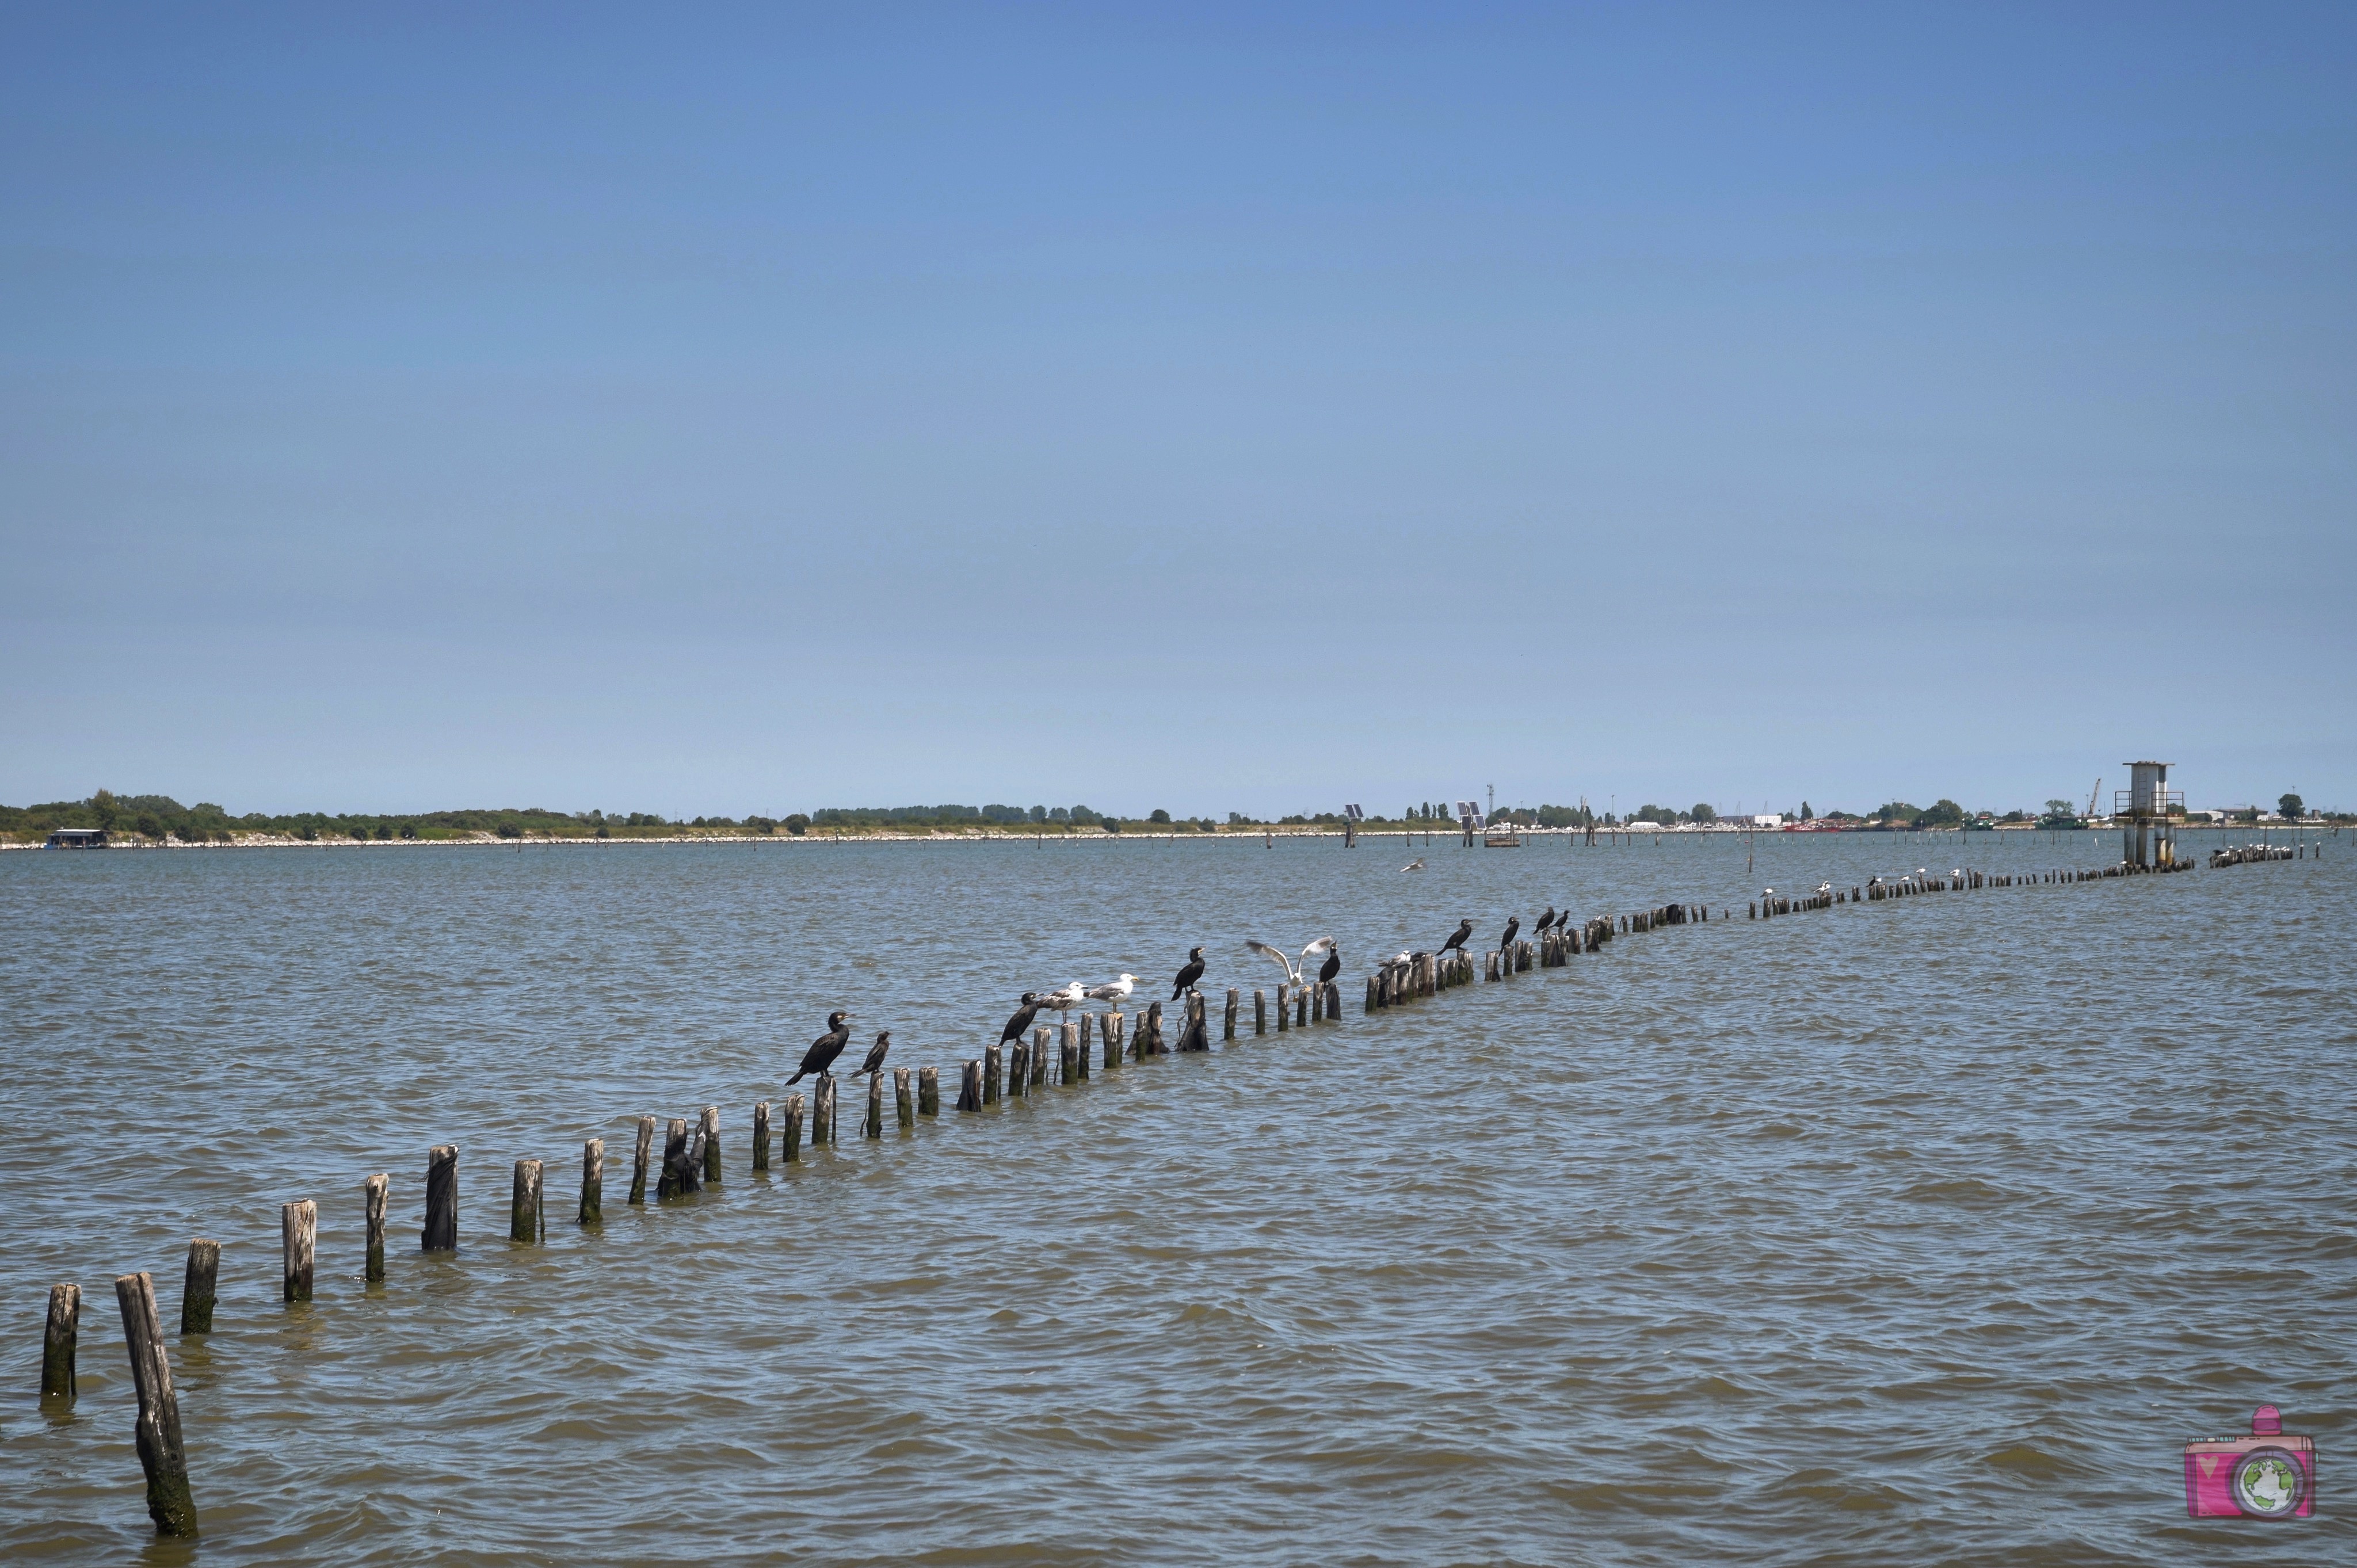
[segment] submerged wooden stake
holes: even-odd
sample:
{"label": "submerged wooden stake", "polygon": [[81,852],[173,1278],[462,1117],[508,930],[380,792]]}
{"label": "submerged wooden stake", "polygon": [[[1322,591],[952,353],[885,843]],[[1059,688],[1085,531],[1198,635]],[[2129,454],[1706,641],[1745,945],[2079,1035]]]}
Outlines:
{"label": "submerged wooden stake", "polygon": [[961,1088],[956,1108],[960,1112],[979,1112],[984,1108],[984,1063],[979,1059],[970,1059],[963,1064],[961,1080]]}
{"label": "submerged wooden stake", "polygon": [[138,1407],[135,1426],[135,1445],[145,1476],[147,1509],[159,1534],[191,1538],[198,1534],[197,1517],[188,1479],[179,1418],[151,1275],[142,1273],[119,1277],[115,1282]]}
{"label": "submerged wooden stake", "polygon": [[1240,988],[1227,988],[1223,1023],[1223,1040],[1232,1040],[1237,1037],[1240,1008]]}
{"label": "submerged wooden stake", "polygon": [[457,1237],[457,1146],[447,1144],[430,1149],[425,1194],[425,1213],[422,1234],[422,1251],[456,1251]]}
{"label": "submerged wooden stake", "polygon": [[1045,1026],[1034,1030],[1030,1060],[1030,1083],[1036,1087],[1045,1087],[1049,1057],[1049,1031]]}
{"label": "submerged wooden stake", "polygon": [[905,1067],[893,1069],[894,1095],[897,1124],[902,1128],[913,1127],[915,1118],[911,1087],[911,1070]]}
{"label": "submerged wooden stake", "polygon": [[645,1200],[652,1137],[656,1120],[651,1114],[637,1117],[633,1175],[627,1203],[630,1205],[643,1205]]}
{"label": "submerged wooden stake", "polygon": [[[365,1235],[365,1280],[370,1283],[382,1283],[385,1278],[386,1212],[389,1189],[389,1173],[379,1173],[367,1178],[363,1185]],[[195,1263],[192,1246],[191,1267]]]}
{"label": "submerged wooden stake", "polygon": [[785,1163],[799,1163],[804,1130],[804,1098],[801,1092],[792,1092],[786,1096],[781,1159]]}
{"label": "submerged wooden stake", "polygon": [[[216,1299],[220,1247],[216,1240],[199,1238],[190,1242],[185,1268],[180,1329],[181,1335],[210,1333]],[[376,1271],[371,1279],[382,1279],[382,1196],[378,1187],[372,1232],[376,1239],[372,1253]],[[372,1184],[382,1184],[385,1177],[371,1177]]]}
{"label": "submerged wooden stake", "polygon": [[939,1073],[936,1068],[929,1066],[920,1069],[918,1076],[918,1114],[931,1117],[939,1115],[940,1108],[940,1094]]}
{"label": "submerged wooden stake", "polygon": [[986,1048],[984,1065],[982,1095],[984,1105],[997,1103],[1001,1097],[1001,1080],[1003,1073],[1002,1047],[996,1044]]}
{"label": "submerged wooden stake", "polygon": [[1288,1029],[1289,1002],[1289,989],[1287,985],[1281,984],[1276,988],[1275,1004],[1276,1024],[1277,1032],[1285,1032]]}
{"label": "submerged wooden stake", "polygon": [[1117,1069],[1122,1062],[1126,1022],[1125,1016],[1118,1011],[1108,1011],[1103,1021],[1102,1064],[1108,1070]]}
{"label": "submerged wooden stake", "polygon": [[602,1178],[605,1144],[601,1137],[585,1141],[581,1188],[576,1223],[584,1226],[602,1222]]}
{"label": "submerged wooden stake", "polygon": [[866,1108],[863,1117],[862,1132],[865,1138],[880,1139],[882,1135],[883,1104],[883,1083],[880,1072],[868,1075]]}
{"label": "submerged wooden stake", "polygon": [[531,1243],[541,1241],[543,1235],[543,1163],[537,1158],[525,1158],[515,1161],[511,1199],[511,1240]]}
{"label": "submerged wooden stake", "polygon": [[720,1139],[720,1116],[717,1105],[707,1105],[703,1112],[703,1182],[707,1185],[716,1186],[722,1183],[723,1170]]}
{"label": "submerged wooden stake", "polygon": [[838,1116],[835,1080],[830,1076],[823,1076],[817,1080],[807,1141],[813,1146],[834,1144]]}
{"label": "submerged wooden stake", "polygon": [[282,1204],[283,1275],[283,1299],[288,1303],[310,1301],[313,1294],[317,1225],[317,1203],[311,1199]]}
{"label": "submerged wooden stake", "polygon": [[754,1121],[752,1169],[757,1172],[765,1171],[770,1167],[771,1135],[769,1101],[758,1101],[754,1109]]}
{"label": "submerged wooden stake", "polygon": [[687,1123],[682,1118],[671,1118],[666,1121],[664,1151],[658,1186],[658,1201],[664,1201],[679,1197],[684,1192],[683,1175],[687,1151]]}
{"label": "submerged wooden stake", "polygon": [[1266,994],[1264,989],[1255,988],[1254,992],[1254,1032],[1256,1036],[1266,1033]]}
{"label": "submerged wooden stake", "polygon": [[44,1336],[41,1388],[41,1398],[72,1400],[77,1396],[76,1356],[81,1294],[79,1285],[64,1282],[53,1285],[49,1294]]}
{"label": "submerged wooden stake", "polygon": [[1029,1078],[1030,1047],[1019,1039],[1014,1044],[1009,1063],[1007,1091],[1010,1096],[1020,1097],[1027,1093]]}

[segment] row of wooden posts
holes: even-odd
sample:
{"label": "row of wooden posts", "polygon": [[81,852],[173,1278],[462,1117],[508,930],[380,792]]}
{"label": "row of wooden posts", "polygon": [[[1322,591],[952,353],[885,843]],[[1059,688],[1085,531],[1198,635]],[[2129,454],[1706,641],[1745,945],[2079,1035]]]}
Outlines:
{"label": "row of wooden posts", "polygon": [[[994,1046],[963,1065],[956,1111],[969,1113],[1047,1086],[1051,1042],[1057,1083],[1069,1087],[1089,1079],[1093,1034],[1102,1043],[1102,1067],[1110,1071],[1126,1059],[1210,1049],[1205,997],[1191,988],[1182,998],[1175,1046],[1165,1042],[1163,1003],[1148,1005],[1132,1039],[1128,1018],[1117,1009],[1034,1029],[1030,1040]],[[198,1529],[152,1274],[142,1272],[115,1280],[137,1398],[135,1444],[146,1478],[148,1510],[161,1534],[194,1536]],[[656,1116],[638,1117],[629,1204],[644,1205],[651,1175],[658,1202],[694,1193],[723,1179],[719,1108],[707,1105],[697,1119],[669,1118],[661,1165],[651,1163]],[[1591,918],[1576,931],[1559,927],[1485,954],[1481,972],[1493,983],[1537,966],[1562,967],[1579,952],[1598,952],[1614,936],[1709,920],[1708,907],[1674,904],[1631,914]],[[1946,891],[2092,880],[2150,870],[2187,870],[2190,862],[2163,867],[2047,871],[2034,876],[1972,872],[1949,878],[1912,877],[1801,897],[1767,897],[1749,906],[1751,918]],[[774,1125],[770,1101],[753,1107],[751,1168],[770,1170],[774,1138],[783,1164],[800,1162],[803,1146],[837,1143],[837,1080],[822,1075],[812,1097],[788,1093]],[[1387,1009],[1471,983],[1476,968],[1469,953],[1413,954],[1384,962],[1367,977],[1365,1011]],[[79,1285],[60,1283],[50,1291],[44,1338],[42,1397],[72,1400],[81,1294]],[[457,1147],[444,1144],[429,1150],[421,1249],[453,1251],[457,1244]],[[289,1304],[312,1299],[318,1208],[307,1198],[282,1205],[282,1294]],[[179,1333],[212,1331],[221,1251],[217,1240],[193,1240],[186,1257]],[[1274,1027],[1278,1032],[1340,1017],[1339,985],[1312,982],[1276,987]],[[545,1240],[543,1161],[515,1161],[510,1215],[510,1240],[534,1244]],[[902,1129],[941,1112],[938,1069],[892,1069],[894,1117]],[[366,1280],[384,1280],[389,1174],[378,1173],[363,1182]],[[577,1224],[601,1221],[605,1140],[592,1137],[584,1143]],[[862,1136],[883,1137],[885,1089],[881,1073],[869,1075]],[[2291,848],[2255,846],[2212,854],[2212,865],[2294,858]],[[1226,990],[1222,1038],[1238,1036],[1242,993]],[[1269,1032],[1269,996],[1253,992],[1254,1034]]]}

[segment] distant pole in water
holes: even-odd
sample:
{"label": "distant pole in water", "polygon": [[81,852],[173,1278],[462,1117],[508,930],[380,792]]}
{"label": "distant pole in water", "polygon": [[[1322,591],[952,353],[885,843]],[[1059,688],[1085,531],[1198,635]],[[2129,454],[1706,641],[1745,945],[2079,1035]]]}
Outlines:
{"label": "distant pole in water", "polygon": [[282,1204],[283,1293],[285,1303],[307,1302],[312,1299],[317,1227],[317,1204],[312,1199]]}
{"label": "distant pole in water", "polygon": [[[220,1243],[209,1239],[196,1239],[189,1245],[185,1270],[180,1329],[182,1335],[210,1333],[216,1301]],[[382,1197],[377,1202],[376,1240],[373,1256],[376,1271],[370,1278],[382,1280]],[[382,1183],[384,1177],[371,1177],[371,1184]]]}
{"label": "distant pole in water", "polygon": [[422,1251],[456,1251],[457,1239],[457,1146],[451,1144],[435,1146],[430,1150],[425,1195],[425,1212],[421,1239]]}
{"label": "distant pole in water", "polygon": [[[386,1213],[389,1187],[389,1173],[371,1175],[364,1183],[365,1260],[365,1279],[371,1283],[382,1283],[385,1278]],[[188,1332],[185,1320],[186,1308],[184,1304],[184,1333]],[[194,1247],[192,1243],[191,1267],[194,1263]]]}
{"label": "distant pole in water", "polygon": [[637,1118],[633,1174],[627,1204],[642,1206],[645,1202],[652,1137],[656,1118],[651,1115],[642,1115]]}
{"label": "distant pole in water", "polygon": [[581,1187],[576,1222],[584,1226],[602,1222],[602,1176],[605,1147],[603,1139],[592,1138],[585,1142]]}
{"label": "distant pole in water", "polygon": [[76,1358],[81,1294],[79,1285],[63,1282],[51,1286],[44,1331],[41,1398],[71,1401],[77,1397]]}

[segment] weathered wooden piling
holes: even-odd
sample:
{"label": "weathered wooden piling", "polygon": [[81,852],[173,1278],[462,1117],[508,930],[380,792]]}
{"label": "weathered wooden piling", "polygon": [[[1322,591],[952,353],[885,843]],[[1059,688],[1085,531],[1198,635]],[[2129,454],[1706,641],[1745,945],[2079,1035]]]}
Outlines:
{"label": "weathered wooden piling", "polygon": [[1290,999],[1290,987],[1281,983],[1276,989],[1275,1003],[1276,1030],[1281,1033],[1288,1030],[1291,1009]]}
{"label": "weathered wooden piling", "polygon": [[602,1137],[585,1140],[581,1184],[576,1223],[583,1226],[602,1222],[602,1180],[605,1146]]}
{"label": "weathered wooden piling", "polygon": [[[216,1302],[220,1248],[216,1240],[199,1238],[190,1241],[185,1268],[180,1327],[181,1335],[210,1333]],[[383,1279],[382,1176],[370,1178],[375,1189],[371,1230],[374,1240],[371,1254],[375,1272],[368,1277],[374,1281]]]}
{"label": "weathered wooden piling", "polygon": [[[386,1278],[385,1258],[389,1172],[370,1176],[363,1183],[365,1239],[364,1280],[369,1283],[382,1283]],[[188,1332],[184,1295],[184,1333]],[[195,1265],[194,1247],[192,1243],[190,1267]],[[209,1321],[210,1302],[207,1308]]]}
{"label": "weathered wooden piling", "polygon": [[912,1128],[915,1123],[915,1109],[912,1087],[912,1070],[904,1067],[893,1069],[894,1099],[896,1125],[902,1128]]}
{"label": "weathered wooden piling", "polygon": [[963,1064],[959,1098],[956,1102],[956,1110],[962,1112],[979,1112],[984,1105],[984,1063],[979,1059],[970,1059]]}
{"label": "weathered wooden piling", "polygon": [[1074,1085],[1084,1074],[1080,1026],[1067,1020],[1060,1028],[1059,1058],[1060,1083],[1064,1086]]}
{"label": "weathered wooden piling", "polygon": [[723,1165],[720,1140],[720,1113],[716,1105],[707,1105],[703,1112],[703,1182],[707,1185],[716,1186],[722,1183]]}
{"label": "weathered wooden piling", "polygon": [[1330,1020],[1339,1020],[1340,1014],[1340,993],[1339,983],[1324,983],[1322,987],[1326,999],[1326,1016]]}
{"label": "weathered wooden piling", "polygon": [[630,1158],[630,1196],[622,1200],[626,1203],[644,1203],[647,1199],[647,1160],[655,1140],[655,1118],[642,1115],[638,1121],[638,1145]]}
{"label": "weathered wooden piling", "polygon": [[863,1120],[863,1136],[872,1140],[881,1139],[883,1133],[883,1083],[880,1072],[868,1074],[866,1108]]}
{"label": "weathered wooden piling", "polygon": [[1163,1003],[1157,1001],[1149,1004],[1139,1035],[1137,1054],[1141,1056],[1168,1054],[1162,1031]]}
{"label": "weathered wooden piling", "polygon": [[1228,1009],[1220,1023],[1220,1039],[1232,1040],[1236,1037],[1236,1015],[1243,1009],[1243,993],[1232,984],[1228,989]]}
{"label": "weathered wooden piling", "polygon": [[928,1066],[920,1069],[918,1076],[918,1112],[921,1116],[938,1117],[940,1110],[940,1088],[938,1068]]}
{"label": "weathered wooden piling", "polygon": [[543,1193],[543,1162],[536,1158],[522,1158],[515,1162],[511,1198],[511,1240],[537,1244],[544,1236]]}
{"label": "weathered wooden piling", "polygon": [[769,1170],[771,1143],[770,1105],[768,1101],[757,1101],[754,1110],[752,1169],[757,1172]]}
{"label": "weathered wooden piling", "polygon": [[308,1199],[282,1204],[282,1263],[283,1298],[285,1303],[308,1302],[313,1294],[317,1230],[317,1202]]}
{"label": "weathered wooden piling", "polygon": [[835,1146],[838,1143],[838,1108],[835,1079],[823,1075],[818,1081],[814,1098],[809,1137],[811,1144]]}
{"label": "weathered wooden piling", "polygon": [[985,1105],[998,1102],[1001,1098],[1001,1080],[1003,1070],[1002,1047],[995,1045],[986,1048],[984,1063],[983,1101]]}
{"label": "weathered wooden piling", "polygon": [[1007,1092],[1012,1098],[1027,1095],[1029,1079],[1030,1048],[1024,1041],[1018,1040],[1013,1046],[1008,1065]]}
{"label": "weathered wooden piling", "polygon": [[456,1251],[457,1240],[457,1148],[454,1144],[435,1145],[430,1151],[425,1190],[425,1208],[421,1240],[422,1251]]}
{"label": "weathered wooden piling", "polygon": [[1032,1085],[1044,1087],[1045,1082],[1050,1036],[1050,1030],[1044,1026],[1034,1029],[1029,1058],[1030,1077],[1029,1080]]}
{"label": "weathered wooden piling", "polygon": [[41,1398],[71,1400],[77,1397],[76,1358],[81,1294],[77,1283],[61,1283],[53,1284],[48,1298],[43,1345]]}
{"label": "weathered wooden piling", "polygon": [[658,1187],[658,1201],[669,1200],[680,1196],[685,1191],[683,1176],[687,1150],[687,1123],[682,1118],[669,1118],[666,1123],[664,1151]]}
{"label": "weathered wooden piling", "polygon": [[1254,1032],[1256,1036],[1266,1034],[1267,995],[1263,988],[1255,988],[1254,992]]}
{"label": "weathered wooden piling", "polygon": [[1381,984],[1378,973],[1371,973],[1366,977],[1363,1012],[1371,1014],[1377,1011],[1380,1005]]}
{"label": "weathered wooden piling", "polygon": [[781,1163],[797,1163],[800,1159],[804,1130],[804,1096],[799,1091],[786,1095],[781,1141]]}
{"label": "weathered wooden piling", "polygon": [[160,1535],[196,1537],[199,1526],[188,1477],[178,1412],[151,1274],[141,1273],[119,1277],[115,1283],[138,1407],[135,1423],[135,1443],[145,1476],[147,1509]]}

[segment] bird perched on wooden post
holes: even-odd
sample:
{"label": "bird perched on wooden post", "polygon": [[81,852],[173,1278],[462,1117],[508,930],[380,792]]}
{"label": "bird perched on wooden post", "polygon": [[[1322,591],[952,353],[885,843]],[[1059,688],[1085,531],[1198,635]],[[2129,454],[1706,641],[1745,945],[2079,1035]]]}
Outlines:
{"label": "bird perched on wooden post", "polygon": [[1003,1046],[1011,1041],[1019,1041],[1031,1026],[1033,1019],[1045,1004],[1033,993],[1028,991],[1022,993],[1018,1009],[1007,1021],[1002,1032],[999,1044]]}
{"label": "bird perched on wooden post", "polygon": [[1094,987],[1085,993],[1089,999],[1117,1004],[1126,1000],[1134,989],[1136,977],[1125,972],[1115,981]]}
{"label": "bird perched on wooden post", "polygon": [[1178,973],[1175,979],[1171,999],[1175,1001],[1201,979],[1206,968],[1202,956],[1204,950],[1200,946],[1190,949],[1189,961]]}
{"label": "bird perched on wooden post", "polygon": [[1448,939],[1440,951],[1444,955],[1453,950],[1460,950],[1473,930],[1472,921],[1467,918],[1461,920],[1458,929]]}
{"label": "bird perched on wooden post", "polygon": [[1534,924],[1534,934],[1542,935],[1550,929],[1555,918],[1555,913],[1553,906],[1549,905],[1546,910]]}
{"label": "bird perched on wooden post", "polygon": [[831,1076],[830,1068],[847,1044],[849,1034],[846,1021],[855,1015],[838,1010],[828,1016],[829,1031],[813,1041],[806,1052],[797,1071],[786,1081],[790,1085],[814,1072],[823,1078]]}
{"label": "bird perched on wooden post", "polygon": [[1062,1015],[1084,1001],[1088,993],[1079,982],[1075,981],[1068,983],[1065,987],[1046,993],[1039,998],[1040,1007],[1056,1010]]}
{"label": "bird perched on wooden post", "polygon": [[1510,917],[1498,947],[1501,951],[1510,950],[1520,928],[1519,917]]}
{"label": "bird perched on wooden post", "polygon": [[885,1030],[878,1033],[871,1048],[859,1069],[849,1075],[855,1080],[863,1077],[872,1077],[879,1071],[886,1058],[889,1046],[889,1030]]}
{"label": "bird perched on wooden post", "polygon": [[1330,984],[1337,979],[1341,970],[1339,945],[1327,938],[1328,955],[1317,976],[1320,984]]}

